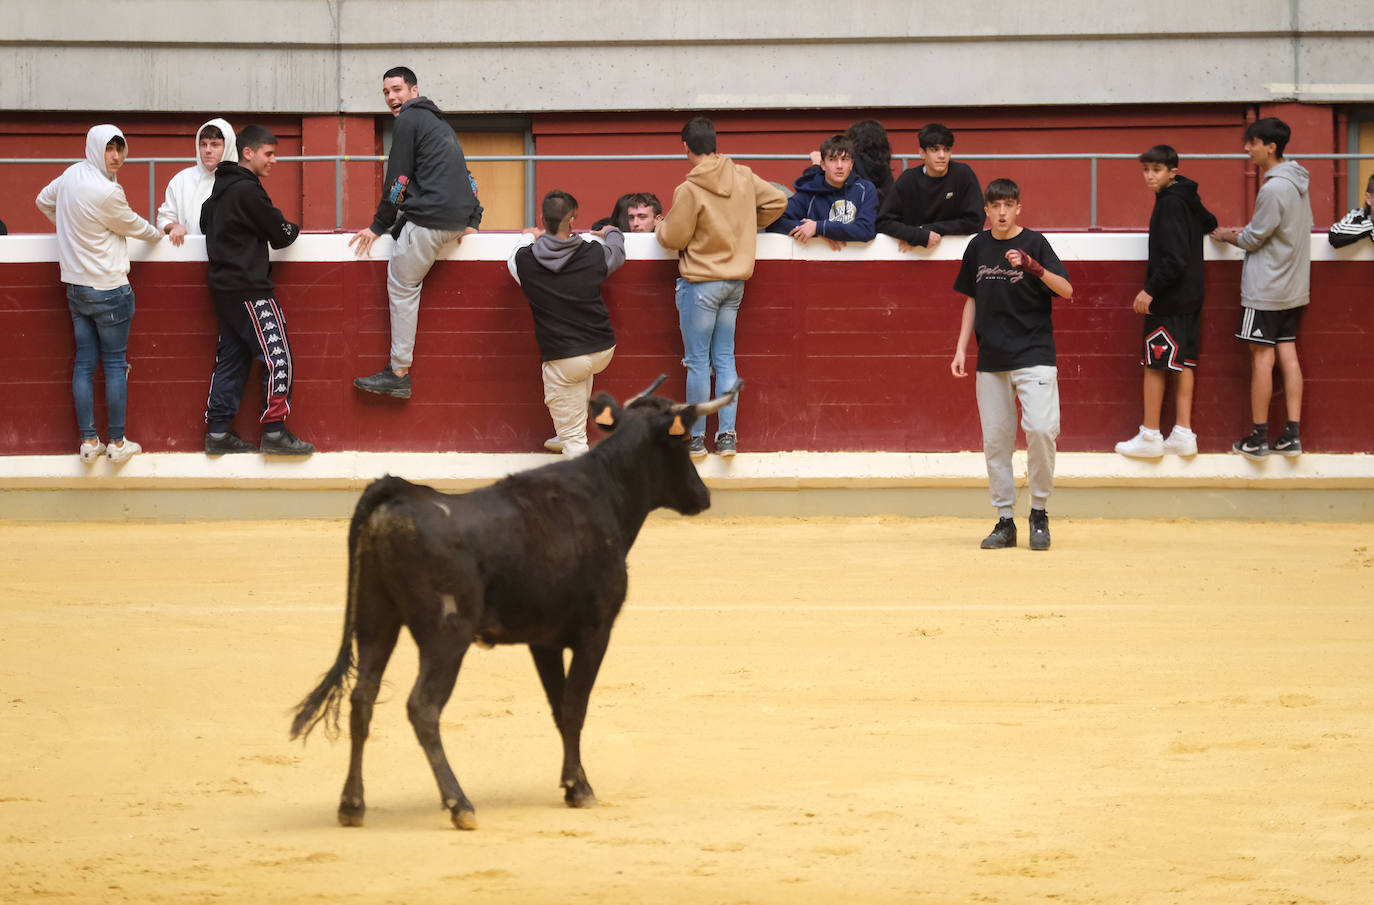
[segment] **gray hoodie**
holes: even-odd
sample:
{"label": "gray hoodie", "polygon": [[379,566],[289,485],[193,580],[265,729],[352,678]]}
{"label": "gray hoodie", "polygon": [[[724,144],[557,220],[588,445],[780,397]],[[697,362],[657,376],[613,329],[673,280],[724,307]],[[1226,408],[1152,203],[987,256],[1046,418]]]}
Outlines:
{"label": "gray hoodie", "polygon": [[1311,236],[1314,223],[1308,191],[1310,177],[1308,171],[1297,163],[1285,160],[1269,169],[1257,197],[1253,217],[1237,239],[1237,244],[1246,252],[1241,276],[1241,295],[1243,305],[1258,310],[1285,310],[1309,304]]}

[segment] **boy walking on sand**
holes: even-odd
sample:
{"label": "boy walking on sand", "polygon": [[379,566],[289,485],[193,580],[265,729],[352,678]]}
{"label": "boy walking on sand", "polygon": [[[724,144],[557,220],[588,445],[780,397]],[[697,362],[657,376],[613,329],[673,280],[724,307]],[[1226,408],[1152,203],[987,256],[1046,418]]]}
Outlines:
{"label": "boy walking on sand", "polygon": [[981,543],[983,550],[1016,547],[1017,535],[1013,515],[1016,492],[1012,464],[1017,425],[1016,406],[1021,403],[1021,424],[1027,438],[1030,499],[1030,549],[1049,550],[1050,536],[1046,504],[1051,491],[1060,418],[1056,359],[1051,316],[1052,298],[1070,299],[1074,293],[1065,269],[1044,235],[1016,223],[1021,209],[1018,185],[1009,179],[995,179],[987,186],[985,210],[990,228],[973,237],[966,248],[954,289],[966,297],[951,371],[956,378],[966,377],[965,357],[969,338],[976,334],[978,343],[975,390],[982,428],[991,499],[1000,516],[995,528]]}
{"label": "boy walking on sand", "polygon": [[[1137,436],[1116,444],[1118,454],[1140,458],[1157,458],[1167,453],[1190,457],[1197,453],[1196,435],[1191,428],[1191,407],[1199,349],[1201,310],[1204,297],[1203,238],[1218,226],[1216,219],[1202,203],[1196,182],[1178,174],[1179,154],[1169,145],[1156,145],[1140,156],[1145,183],[1156,196],[1149,226],[1149,250],[1145,284],[1133,301],[1133,309],[1144,316],[1143,343],[1143,420]],[[1160,417],[1168,372],[1175,372],[1175,426],[1166,440],[1160,432]]]}

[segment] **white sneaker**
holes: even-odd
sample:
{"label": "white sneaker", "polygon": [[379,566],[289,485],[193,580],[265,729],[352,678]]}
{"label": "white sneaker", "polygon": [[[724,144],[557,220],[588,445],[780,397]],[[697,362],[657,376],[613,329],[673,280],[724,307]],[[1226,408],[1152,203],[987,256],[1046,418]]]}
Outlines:
{"label": "white sneaker", "polygon": [[136,442],[131,440],[126,437],[121,444],[117,446],[112,443],[107,448],[107,455],[111,462],[117,464],[127,460],[136,454],[142,451],[141,445]]}
{"label": "white sneaker", "polygon": [[1170,434],[1163,442],[1163,451],[1168,454],[1183,456],[1196,456],[1198,451],[1196,434],[1192,430],[1175,425]]}
{"label": "white sneaker", "polygon": [[543,445],[546,450],[553,453],[561,453],[564,448],[564,443],[559,437],[555,436],[544,441]]}
{"label": "white sneaker", "polygon": [[1142,426],[1137,435],[1129,440],[1117,443],[1114,448],[1116,452],[1124,456],[1139,458],[1160,458],[1164,452],[1164,445],[1160,432],[1156,430],[1151,430]]}
{"label": "white sneaker", "polygon": [[102,455],[106,453],[106,447],[97,437],[93,442],[83,441],[79,447],[79,456],[82,462],[88,464],[92,463]]}

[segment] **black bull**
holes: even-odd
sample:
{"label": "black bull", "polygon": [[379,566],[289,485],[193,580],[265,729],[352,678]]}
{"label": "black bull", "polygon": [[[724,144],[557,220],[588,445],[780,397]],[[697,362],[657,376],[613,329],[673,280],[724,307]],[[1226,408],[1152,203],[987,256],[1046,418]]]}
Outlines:
{"label": "black bull", "polygon": [[[662,506],[690,516],[709,508],[710,496],[687,452],[690,425],[734,400],[738,390],[701,405],[681,405],[651,394],[663,377],[622,409],[605,393],[591,400],[590,415],[610,436],[585,455],[510,476],[489,487],[455,496],[389,476],[372,483],[361,496],[350,524],[348,592],[342,641],[335,664],[296,709],[291,736],[307,735],[321,720],[337,735],[340,706],[351,680],[351,758],[337,817],[344,826],[361,826],[365,811],[361,760],[379,684],[403,624],[411,632],[419,650],[419,675],[407,703],[408,715],[436,778],[442,801],[457,828],[474,829],[475,812],[449,765],[440,739],[439,720],[470,644],[528,644],[563,743],[562,787],[569,807],[588,807],[596,802],[580,760],[580,738],[590,694],[627,590],[626,557],[648,513]],[[566,676],[562,651],[573,651]]]}

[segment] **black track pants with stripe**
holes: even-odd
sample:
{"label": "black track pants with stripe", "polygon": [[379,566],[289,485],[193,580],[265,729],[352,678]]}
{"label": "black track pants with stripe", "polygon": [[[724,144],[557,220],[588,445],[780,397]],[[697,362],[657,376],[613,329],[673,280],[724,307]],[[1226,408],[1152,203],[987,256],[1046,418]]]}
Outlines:
{"label": "black track pants with stripe", "polygon": [[253,360],[263,362],[262,387],[263,407],[260,419],[268,431],[280,427],[289,413],[294,372],[293,363],[284,317],[274,297],[253,300],[229,302],[215,301],[215,307],[219,322],[219,335],[216,360],[207,403],[206,422],[208,432],[227,432],[240,405]]}

